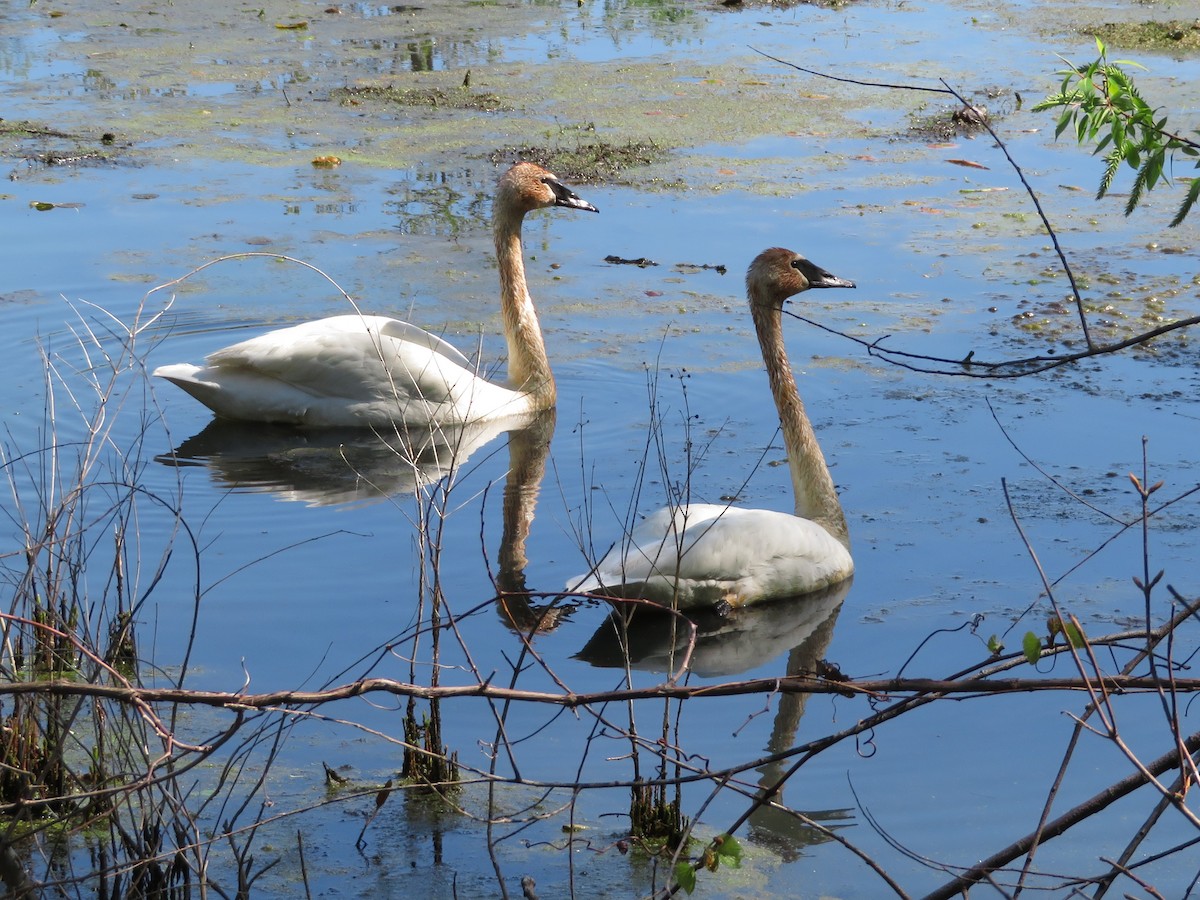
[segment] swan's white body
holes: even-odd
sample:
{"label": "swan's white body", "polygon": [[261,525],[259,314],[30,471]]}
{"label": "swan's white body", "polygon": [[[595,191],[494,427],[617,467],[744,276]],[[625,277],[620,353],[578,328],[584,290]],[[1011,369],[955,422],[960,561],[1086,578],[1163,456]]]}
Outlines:
{"label": "swan's white body", "polygon": [[736,508],[721,504],[691,504],[682,507],[658,509],[638,524],[627,539],[608,553],[592,575],[571,589],[625,597],[640,597],[681,609],[722,605],[742,606],[773,598],[792,597],[821,590],[844,580],[854,571],[850,551],[816,522],[774,510]]}
{"label": "swan's white body", "polygon": [[276,330],[214,352],[202,366],[184,363],[159,367],[154,374],[172,381],[222,417],[235,420],[323,426],[453,423],[524,414],[532,409],[529,394],[491,383],[479,376],[467,358],[448,343],[409,323],[381,316],[341,315]]}
{"label": "swan's white body", "polygon": [[501,281],[501,303],[509,352],[509,387],[488,382],[453,345],[409,323],[381,316],[342,315],[273,331],[211,353],[203,366],[176,364],[158,367],[153,373],[178,385],[218,415],[227,419],[318,426],[454,425],[497,418],[524,415],[554,405],[555,389],[537,317],[525,281],[520,232],[525,213],[534,209],[553,206],[596,211],[545,170],[526,162],[511,168],[499,181],[494,216],[494,235]]}
{"label": "swan's white body", "polygon": [[782,304],[787,297],[811,288],[854,287],[853,283],[836,277],[790,251],[774,248],[759,255],[749,269],[747,283],[751,309],[780,419],[795,496],[795,514],[702,503],[658,510],[640,523],[602,559],[591,574],[569,582],[568,590],[624,597],[640,597],[678,608],[720,605],[740,606],[823,590],[852,576],[854,568],[844,513],[787,361],[780,324]]}

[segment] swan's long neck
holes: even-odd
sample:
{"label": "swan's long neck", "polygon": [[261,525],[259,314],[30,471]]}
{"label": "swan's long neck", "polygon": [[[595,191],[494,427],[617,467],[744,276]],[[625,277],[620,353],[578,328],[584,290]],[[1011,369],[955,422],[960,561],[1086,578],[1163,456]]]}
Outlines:
{"label": "swan's long neck", "polygon": [[795,496],[795,514],[819,524],[848,549],[850,544],[847,523],[833,481],[802,401],[787,357],[782,331],[780,306],[762,297],[750,296],[751,311],[779,417]]}
{"label": "swan's long neck", "polygon": [[528,290],[524,268],[521,232],[524,212],[498,205],[495,215],[493,229],[501,283],[501,304],[509,361],[509,382],[513,389],[529,395],[534,409],[552,407],[556,398],[556,390],[536,312]]}

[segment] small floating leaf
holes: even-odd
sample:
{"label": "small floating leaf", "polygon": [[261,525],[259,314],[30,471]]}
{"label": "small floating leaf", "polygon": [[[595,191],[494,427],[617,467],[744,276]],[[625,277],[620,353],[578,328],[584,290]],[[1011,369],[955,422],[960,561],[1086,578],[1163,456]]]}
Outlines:
{"label": "small floating leaf", "polygon": [[316,157],[312,161],[312,166],[320,168],[333,168],[339,166],[342,161],[339,157],[332,155],[324,155]]}
{"label": "small floating leaf", "polygon": [[961,166],[985,170],[989,168],[988,166],[965,159],[952,158],[947,160],[949,163]]}
{"label": "small floating leaf", "polygon": [[1032,665],[1036,664],[1040,660],[1042,646],[1041,641],[1036,634],[1031,631],[1025,633],[1022,642],[1023,652],[1027,661]]}
{"label": "small floating leaf", "polygon": [[30,206],[36,210],[41,211],[47,211],[55,208],[55,204],[49,202],[37,201],[31,201]]}

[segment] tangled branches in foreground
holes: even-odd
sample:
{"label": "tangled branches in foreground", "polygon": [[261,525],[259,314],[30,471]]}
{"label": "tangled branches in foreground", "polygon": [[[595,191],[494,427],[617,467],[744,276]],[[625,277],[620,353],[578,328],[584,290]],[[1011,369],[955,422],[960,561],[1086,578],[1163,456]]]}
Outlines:
{"label": "tangled branches in foreground", "polygon": [[[359,811],[354,846],[361,855],[397,803],[439,835],[449,817],[477,829],[495,873],[494,889],[507,896],[535,847],[561,855],[566,867],[563,893],[584,897],[578,870],[630,857],[644,894],[664,896],[713,884],[732,868],[753,866],[744,838],[797,832],[805,844],[832,843],[897,896],[911,896],[896,861],[904,856],[944,879],[927,897],[952,897],[985,882],[1004,893],[1087,884],[1097,896],[1125,881],[1148,885],[1183,854],[1200,826],[1189,801],[1200,737],[1185,725],[1188,696],[1199,688],[1178,648],[1189,645],[1200,602],[1185,597],[1146,565],[1136,580],[1147,611],[1141,624],[1108,635],[1090,635],[1057,599],[1055,582],[1045,578],[1045,627],[1027,630],[1014,653],[995,634],[984,641],[978,616],[927,640],[969,641],[984,658],[936,678],[897,673],[873,678],[845,672],[825,657],[845,589],[730,616],[686,618],[619,601],[579,658],[620,671],[619,685],[581,692],[539,642],[593,598],[529,591],[525,547],[554,429],[553,414],[512,432],[502,501],[503,531],[491,598],[463,610],[444,592],[446,534],[462,476],[436,462],[437,477],[416,484],[420,604],[414,625],[380,645],[357,676],[310,689],[212,691],[189,686],[191,646],[172,670],[147,665],[139,623],[176,543],[199,546],[178,502],[145,491],[136,470],[114,471],[105,417],[94,418],[68,481],[48,482],[50,469],[27,466],[48,454],[9,457],[10,481],[24,486],[18,463],[41,475],[38,512],[25,520],[26,547],[5,561],[16,599],[0,620],[7,650],[2,675],[0,876],[15,897],[53,889],[78,896],[185,897],[200,890],[245,897],[285,869],[311,893],[311,823],[328,808]],[[1073,733],[1038,819],[978,863],[932,858],[895,837],[861,804],[870,832],[848,833],[851,810],[805,811],[784,798],[824,756],[842,748],[869,757],[900,722],[933,705],[1020,696],[1053,696],[1075,708]],[[315,790],[292,798],[272,786],[298,728],[357,735],[398,751],[394,775],[380,784],[328,764],[305,779]],[[1093,872],[1049,875],[1034,865],[1037,853],[1131,799],[1146,809],[1120,853],[1098,859]],[[766,752],[720,762],[694,750],[705,710],[732,698],[776,717]],[[1087,735],[1113,746],[1127,763],[1109,781],[1065,808],[1059,795]],[[493,608],[515,641],[504,673],[479,667],[468,631],[474,616]],[[1164,502],[1146,474],[1134,480],[1141,512],[1112,528],[1145,532],[1191,490]],[[545,731],[578,756],[573,778],[523,760],[527,745]],[[773,655],[772,645],[788,649],[786,674],[768,678],[731,679],[728,654]],[[812,696],[829,697],[843,725],[799,740],[795,728]],[[174,524],[156,567],[146,569],[148,530],[131,528],[155,509]],[[485,762],[448,744],[443,719],[473,719]],[[596,811],[620,796],[629,807],[615,831],[599,836]],[[669,458],[658,411],[646,444],[646,460]],[[381,660],[405,660],[407,680],[368,674]],[[114,382],[94,385],[104,405],[114,402],[122,366],[109,355]],[[1171,836],[1164,850],[1164,831],[1183,821],[1194,835]],[[1147,707],[1161,709],[1160,726],[1147,734]],[[1172,612],[1161,620],[1152,613],[1166,592]],[[523,873],[521,892],[536,897],[535,877]],[[200,620],[204,591],[196,589],[191,615]],[[90,587],[88,572],[105,574],[100,589]],[[111,547],[91,539],[98,532],[115,536]],[[666,676],[636,677],[640,668]],[[674,500],[686,502],[686,480]]]}

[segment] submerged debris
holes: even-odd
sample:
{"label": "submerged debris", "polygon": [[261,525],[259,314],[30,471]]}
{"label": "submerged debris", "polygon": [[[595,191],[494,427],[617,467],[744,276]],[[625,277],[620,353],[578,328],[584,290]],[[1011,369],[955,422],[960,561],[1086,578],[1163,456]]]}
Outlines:
{"label": "submerged debris", "polygon": [[1106,44],[1122,48],[1172,52],[1181,50],[1200,51],[1200,20],[1184,21],[1159,21],[1107,23],[1080,29],[1082,33],[1098,38]]}
{"label": "submerged debris", "polygon": [[491,152],[489,158],[495,165],[523,161],[533,162],[550,170],[560,177],[579,182],[613,181],[625,168],[648,165],[666,157],[670,151],[653,141],[630,141],[622,145],[600,142],[578,145],[574,149],[530,146],[519,148],[507,148]]}
{"label": "submerged debris", "polygon": [[727,273],[727,267],[723,264],[711,264],[677,263],[674,267],[677,271],[684,272],[706,270],[711,270],[723,275]]}
{"label": "submerged debris", "polygon": [[401,87],[387,85],[383,86],[362,86],[338,88],[331,92],[331,98],[342,105],[354,106],[367,102],[409,107],[419,107],[472,110],[490,112],[510,110],[512,106],[498,95],[483,91],[471,91],[466,86],[449,88],[433,87]]}
{"label": "submerged debris", "polygon": [[961,126],[978,129],[983,127],[989,120],[987,107],[981,104],[965,105],[954,111],[951,117],[953,122]]}
{"label": "submerged debris", "polygon": [[[907,131],[911,136],[924,141],[951,141],[963,136],[971,136],[984,131],[995,116],[988,106],[980,102],[944,108],[928,114],[915,116]],[[993,100],[1002,97],[1013,92],[1006,89],[997,88],[986,91],[986,98]],[[1011,107],[1019,107],[1019,97],[1014,93]]]}
{"label": "submerged debris", "polygon": [[635,265],[643,268],[656,266],[660,265],[658,263],[645,257],[635,258],[636,259],[624,258],[617,255],[609,255],[604,258],[605,262],[618,265]]}

